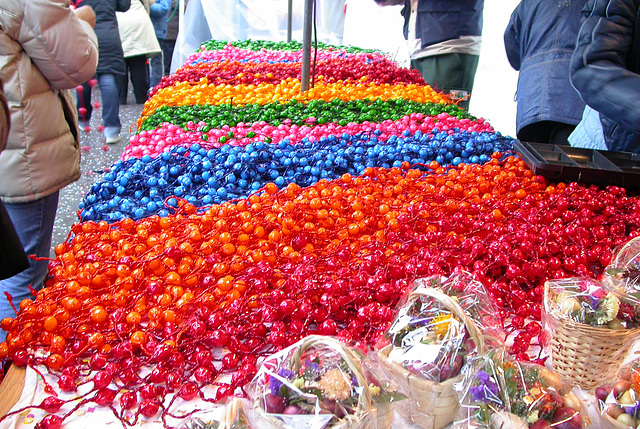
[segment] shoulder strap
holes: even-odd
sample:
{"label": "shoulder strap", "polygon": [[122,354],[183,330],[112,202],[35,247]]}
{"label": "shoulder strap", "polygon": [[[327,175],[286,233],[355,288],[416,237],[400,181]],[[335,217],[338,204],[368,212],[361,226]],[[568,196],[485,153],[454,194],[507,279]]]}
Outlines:
{"label": "shoulder strap", "polygon": [[147,13],[151,12],[150,11],[150,7],[149,3],[144,1],[145,0],[140,0],[140,1],[142,4]]}

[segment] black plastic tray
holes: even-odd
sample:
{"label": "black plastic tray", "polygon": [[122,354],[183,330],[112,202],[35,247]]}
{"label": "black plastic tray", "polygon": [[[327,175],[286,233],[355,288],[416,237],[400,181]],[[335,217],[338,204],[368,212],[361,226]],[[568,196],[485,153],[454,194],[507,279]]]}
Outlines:
{"label": "black plastic tray", "polygon": [[623,152],[616,152],[578,148],[549,144],[524,142],[515,140],[514,149],[531,169],[537,174],[554,181],[571,181],[602,185],[615,185],[627,188],[640,188],[640,154]]}

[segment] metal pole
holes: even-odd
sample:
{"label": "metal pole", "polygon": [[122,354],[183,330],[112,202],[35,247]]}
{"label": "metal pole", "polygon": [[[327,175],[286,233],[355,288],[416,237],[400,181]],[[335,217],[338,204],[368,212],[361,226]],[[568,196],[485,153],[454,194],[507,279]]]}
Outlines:
{"label": "metal pole", "polygon": [[312,9],[314,4],[314,0],[305,0],[303,28],[303,55],[302,60],[301,83],[301,91],[304,92],[309,89],[310,73],[311,47],[312,14]]}
{"label": "metal pole", "polygon": [[287,38],[287,42],[291,42],[292,38],[292,24],[293,4],[293,0],[288,0],[288,17]]}

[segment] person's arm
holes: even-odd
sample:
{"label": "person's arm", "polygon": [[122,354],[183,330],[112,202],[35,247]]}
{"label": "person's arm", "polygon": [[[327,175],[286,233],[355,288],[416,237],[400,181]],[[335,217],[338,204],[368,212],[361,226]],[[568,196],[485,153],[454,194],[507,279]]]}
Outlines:
{"label": "person's arm", "polygon": [[76,15],[81,21],[86,21],[92,29],[95,27],[96,19],[96,15],[94,11],[91,6],[82,6],[76,9],[73,9]]}
{"label": "person's arm", "polygon": [[62,0],[52,0],[45,2],[32,1],[25,2],[25,7],[23,20],[18,37],[18,41],[31,60],[49,82],[53,89],[69,89],[74,88],[90,79],[95,75],[98,59],[98,43],[90,24],[79,19],[74,12],[68,6],[68,1]]}
{"label": "person's arm", "polygon": [[116,9],[117,12],[125,12],[128,10],[129,10],[131,4],[131,0],[117,0]]}
{"label": "person's arm", "polygon": [[522,1],[512,13],[509,23],[504,34],[504,42],[506,54],[509,62],[515,70],[520,70],[521,65],[520,50],[520,37],[521,25]]}
{"label": "person's arm", "polygon": [[150,16],[154,18],[160,18],[168,14],[171,5],[169,0],[157,0],[150,8]]}
{"label": "person's arm", "polygon": [[571,82],[589,106],[633,132],[640,132],[640,75],[626,69],[626,61],[632,44],[637,10],[633,0],[590,0],[583,11],[583,21],[579,34],[577,44],[571,59]]}

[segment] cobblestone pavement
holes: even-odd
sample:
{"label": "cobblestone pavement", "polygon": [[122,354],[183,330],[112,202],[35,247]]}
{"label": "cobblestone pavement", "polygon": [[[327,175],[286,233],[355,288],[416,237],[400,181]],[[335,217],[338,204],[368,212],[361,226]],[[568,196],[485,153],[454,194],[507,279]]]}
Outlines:
{"label": "cobblestone pavement", "polygon": [[[51,257],[53,255],[53,247],[66,239],[73,224],[78,222],[77,212],[79,209],[79,205],[93,183],[100,180],[102,173],[118,160],[127,144],[131,135],[136,131],[132,128],[141,114],[143,105],[134,103],[133,96],[130,91],[128,104],[120,106],[120,117],[122,125],[121,141],[115,144],[107,145],[104,138],[98,129],[102,122],[100,109],[94,109],[94,113],[90,123],[91,131],[87,133],[81,130],[81,149],[82,153],[81,168],[82,178],[61,190],[59,204],[53,234]],[[96,86],[93,90],[93,102],[101,102],[99,90]]]}

